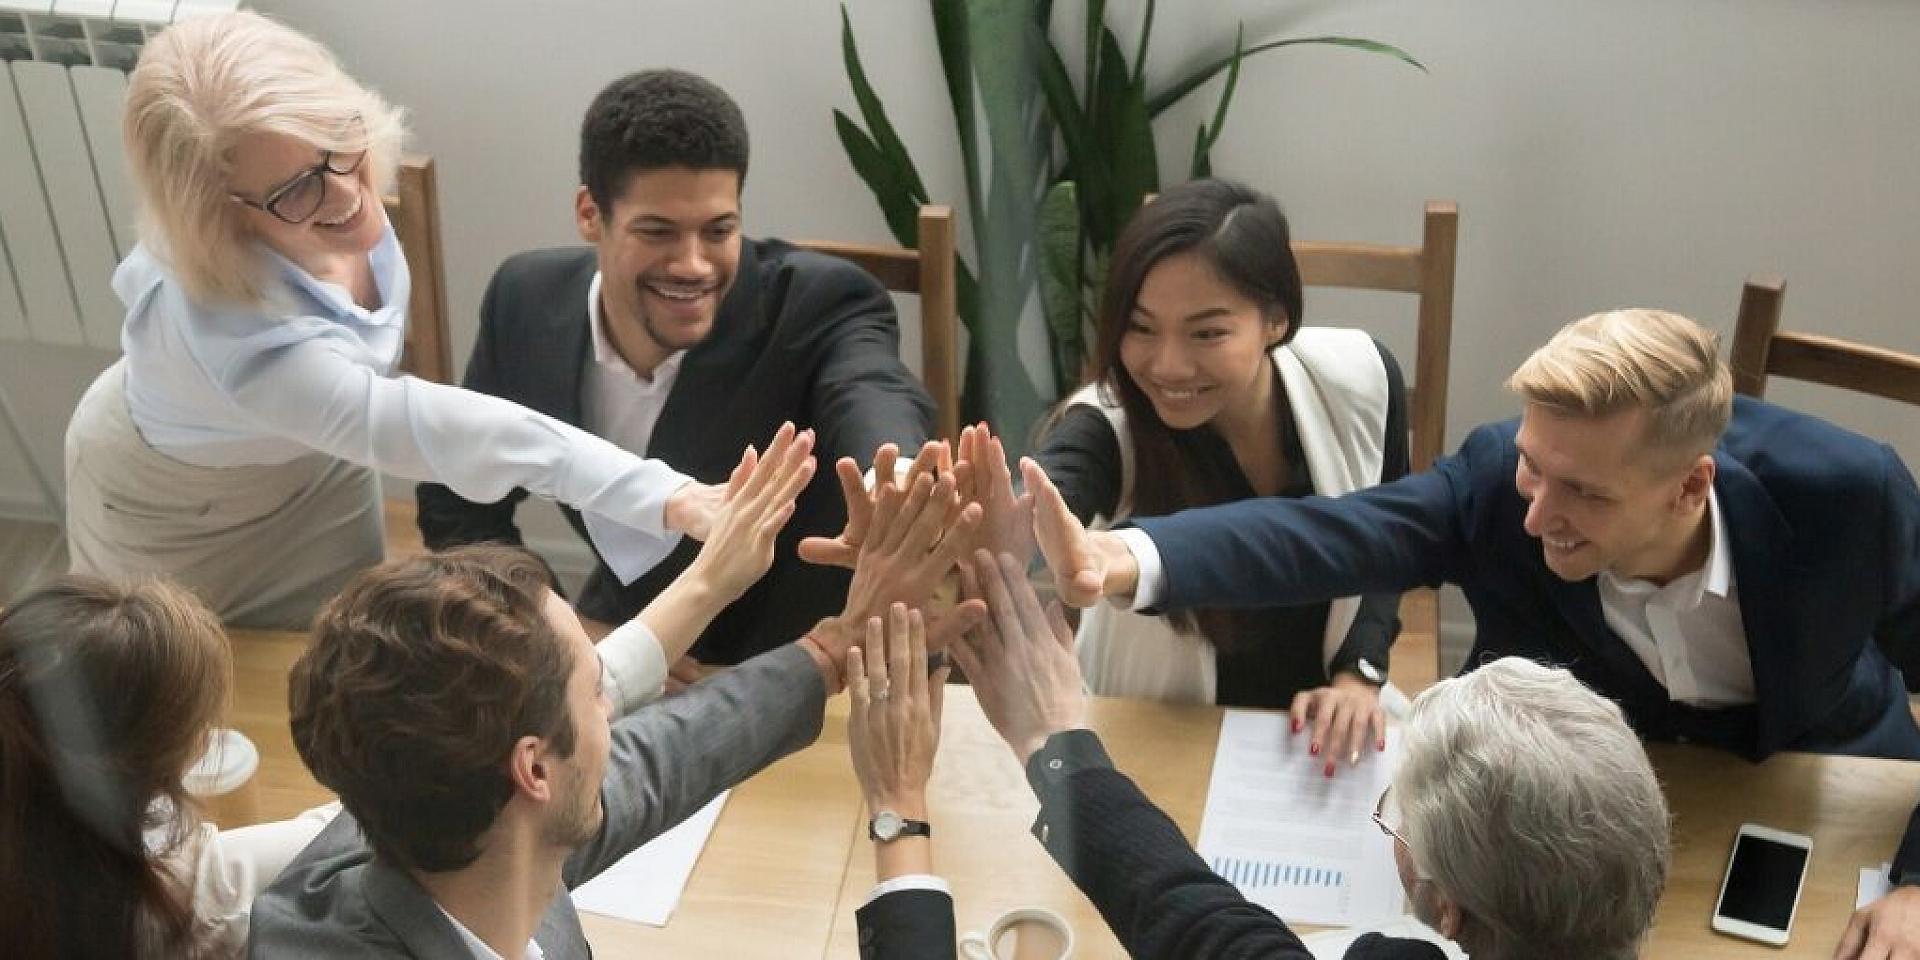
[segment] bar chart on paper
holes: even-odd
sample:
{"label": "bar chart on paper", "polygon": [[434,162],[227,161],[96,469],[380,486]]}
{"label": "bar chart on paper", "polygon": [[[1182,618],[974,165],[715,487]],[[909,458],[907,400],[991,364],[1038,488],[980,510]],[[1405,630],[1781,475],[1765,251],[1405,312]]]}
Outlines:
{"label": "bar chart on paper", "polygon": [[1197,848],[1206,863],[1250,899],[1290,921],[1338,926],[1371,923],[1400,914],[1403,900],[1390,841],[1370,820],[1397,758],[1397,736],[1390,731],[1388,749],[1326,777],[1324,759],[1310,753],[1307,737],[1293,735],[1287,714],[1262,711],[1228,710],[1223,722]]}
{"label": "bar chart on paper", "polygon": [[1351,889],[1346,871],[1329,867],[1222,856],[1215,856],[1209,862],[1209,867],[1259,902],[1265,899],[1260,892],[1283,892],[1287,901],[1313,913],[1331,915],[1346,913]]}

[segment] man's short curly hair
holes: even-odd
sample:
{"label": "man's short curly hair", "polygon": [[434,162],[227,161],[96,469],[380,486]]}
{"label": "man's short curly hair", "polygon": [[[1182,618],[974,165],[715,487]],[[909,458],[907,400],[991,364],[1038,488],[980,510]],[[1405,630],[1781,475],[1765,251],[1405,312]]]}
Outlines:
{"label": "man's short curly hair", "polygon": [[641,172],[677,166],[697,170],[733,170],[744,188],[748,168],[749,144],[745,119],[736,103],[719,86],[697,75],[674,69],[654,69],[631,74],[610,83],[595,97],[583,121],[579,156],[580,178],[604,217],[609,216],[614,198],[625,189],[629,177]]}
{"label": "man's short curly hair", "polygon": [[576,734],[568,712],[567,687],[574,657],[542,612],[551,584],[544,564],[523,550],[499,545],[477,545],[385,564],[361,574],[317,615],[311,648],[296,662],[289,679],[290,723],[298,752],[320,782],[336,792],[365,833],[377,856],[399,868],[443,872],[469,865],[479,854],[477,842],[513,793],[506,763],[517,740],[528,735],[547,737],[562,756],[572,756]]}

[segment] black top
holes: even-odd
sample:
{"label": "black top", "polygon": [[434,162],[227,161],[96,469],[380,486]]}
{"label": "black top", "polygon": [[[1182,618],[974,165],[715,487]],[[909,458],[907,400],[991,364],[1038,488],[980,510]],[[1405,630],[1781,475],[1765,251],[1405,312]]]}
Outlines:
{"label": "black top", "polygon": [[[852,264],[773,240],[744,240],[734,283],[719,307],[711,336],[687,352],[651,435],[648,454],[705,483],[724,483],[749,443],[763,448],[783,420],[817,430],[815,455],[821,465],[777,541],[774,565],[764,578],[714,620],[690,651],[702,663],[731,664],[791,641],[842,606],[850,572],[807,564],[797,557],[796,544],[804,535],[836,535],[845,523],[844,501],[831,464],[848,455],[865,467],[883,441],[914,451],[929,434],[933,404],[899,358],[897,320],[891,299],[872,277]],[[499,267],[482,302],[479,334],[465,373],[464,387],[498,396],[581,427],[585,370],[592,361],[587,293],[598,264],[592,248],[563,248],[517,254]],[[467,502],[442,485],[426,483],[417,488],[420,528],[430,549],[479,541],[523,542],[513,514],[528,492],[518,488],[493,505]],[[600,562],[577,602],[580,613],[611,624],[628,620],[688,566],[700,545],[685,538],[665,560],[628,586]],[[562,507],[569,522],[586,537],[578,512]]]}
{"label": "black top", "polygon": [[[1296,693],[1325,685],[1333,673],[1356,672],[1357,661],[1364,658],[1385,672],[1392,643],[1400,630],[1398,592],[1364,593],[1356,617],[1330,667],[1322,662],[1322,645],[1330,606],[1327,602],[1251,610],[1247,633],[1216,652],[1216,701],[1217,705],[1286,708]],[[1119,441],[1104,413],[1083,404],[1067,408],[1045,437],[1035,457],[1062,494],[1069,509],[1085,524],[1097,515],[1112,517],[1120,504],[1122,468]],[[1257,497],[1225,438],[1209,425],[1170,432],[1180,456],[1230,480],[1234,501]],[[1408,419],[1403,376],[1389,349],[1375,341],[1389,379],[1381,482],[1403,477],[1409,472]],[[1283,448],[1289,472],[1279,496],[1293,498],[1308,496],[1315,492],[1302,444],[1292,416],[1279,417]],[[1275,371],[1275,388],[1285,391]]]}
{"label": "black top", "polygon": [[[1211,960],[1311,960],[1311,954],[1281,919],[1246,898],[1202,861],[1173,822],[1142,793],[1132,780],[1115,769],[1096,733],[1074,729],[1053,735],[1028,761],[1025,774],[1041,805],[1032,833],[1098,910],[1129,955],[1139,960],[1205,957]],[[1349,960],[1443,960],[1445,955],[1435,944],[1368,933],[1357,940],[1344,955]]]}

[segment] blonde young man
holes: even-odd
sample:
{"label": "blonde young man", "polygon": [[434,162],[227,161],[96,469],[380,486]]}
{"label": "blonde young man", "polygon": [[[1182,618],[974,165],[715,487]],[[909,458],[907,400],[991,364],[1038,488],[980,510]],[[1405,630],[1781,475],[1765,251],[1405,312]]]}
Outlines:
{"label": "blonde young man", "polygon": [[[1336,499],[1253,500],[1139,521],[1136,528],[1095,535],[1080,532],[1037,470],[1025,464],[1028,486],[1039,492],[1040,537],[1069,601],[1087,605],[1099,596],[1131,597],[1135,608],[1309,603],[1337,596],[1451,582],[1464,589],[1478,625],[1470,666],[1511,654],[1565,667],[1584,683],[1617,702],[1644,738],[1703,742],[1757,759],[1788,749],[1920,760],[1920,740],[1895,662],[1907,663],[1920,639],[1920,491],[1896,455],[1884,445],[1771,404],[1734,395],[1713,333],[1673,313],[1638,309],[1597,314],[1568,325],[1523,364],[1507,384],[1525,403],[1519,420],[1482,426],[1430,471]],[[1856,928],[1879,940],[1910,924],[1920,892],[1904,886],[1856,918]],[[1892,863],[1895,882],[1920,885],[1919,811]]]}

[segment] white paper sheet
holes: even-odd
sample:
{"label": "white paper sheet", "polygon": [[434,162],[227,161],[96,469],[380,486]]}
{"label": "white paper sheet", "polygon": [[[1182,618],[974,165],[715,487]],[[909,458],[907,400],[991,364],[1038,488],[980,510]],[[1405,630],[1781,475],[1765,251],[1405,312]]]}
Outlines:
{"label": "white paper sheet", "polygon": [[666,925],[678,902],[729,794],[724,791],[706,806],[681,823],[632,852],[593,879],[571,891],[577,909],[660,927]]}
{"label": "white paper sheet", "polygon": [[1402,915],[1404,899],[1389,839],[1373,823],[1370,816],[1398,760],[1398,739],[1390,732],[1387,752],[1368,751],[1358,766],[1341,765],[1334,778],[1324,776],[1324,760],[1309,755],[1309,735],[1291,733],[1287,714],[1228,710],[1224,716],[1197,849],[1204,860],[1250,899],[1292,922],[1347,926],[1386,920]]}
{"label": "white paper sheet", "polygon": [[1376,932],[1388,937],[1424,940],[1439,947],[1449,960],[1468,960],[1467,956],[1458,946],[1412,916],[1404,915],[1396,919],[1371,925],[1366,929],[1351,929],[1327,931],[1303,936],[1302,940],[1317,960],[1342,960],[1354,941],[1366,933]]}
{"label": "white paper sheet", "polygon": [[1888,877],[1891,866],[1890,862],[1874,866],[1859,868],[1859,874],[1855,910],[1860,909],[1888,894],[1892,890]]}

